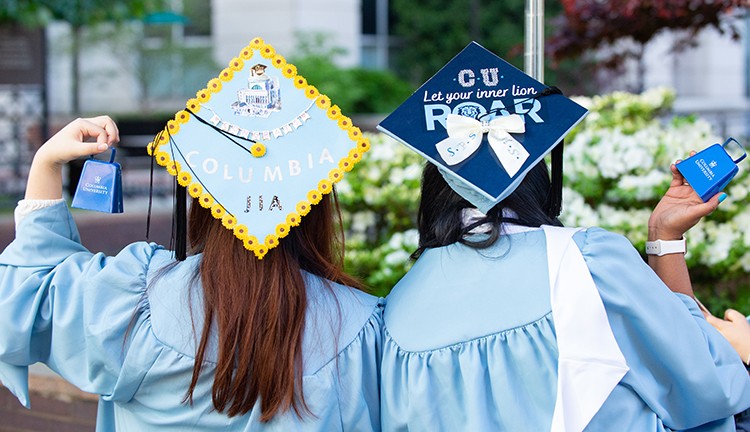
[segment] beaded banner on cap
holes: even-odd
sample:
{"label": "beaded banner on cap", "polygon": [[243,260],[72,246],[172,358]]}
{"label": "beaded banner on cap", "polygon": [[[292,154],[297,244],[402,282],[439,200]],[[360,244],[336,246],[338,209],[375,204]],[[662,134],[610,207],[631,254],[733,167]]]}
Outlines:
{"label": "beaded banner on cap", "polygon": [[361,158],[371,144],[329,98],[307,82],[297,69],[260,38],[255,38],[213,79],[186,104],[148,146],[148,152],[204,207],[260,259],[280,242],[333,187]]}

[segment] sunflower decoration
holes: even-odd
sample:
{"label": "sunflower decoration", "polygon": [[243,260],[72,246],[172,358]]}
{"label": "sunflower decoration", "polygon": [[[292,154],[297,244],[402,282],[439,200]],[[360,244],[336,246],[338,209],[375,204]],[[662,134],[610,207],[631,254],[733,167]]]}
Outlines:
{"label": "sunflower decoration", "polygon": [[298,89],[303,89],[307,87],[307,81],[304,77],[298,76],[296,76],[294,80],[294,86]]}
{"label": "sunflower decoration", "polygon": [[216,93],[220,91],[222,87],[222,81],[221,79],[213,78],[215,79],[211,79],[208,83],[208,88],[211,92]]}
{"label": "sunflower decoration", "polygon": [[310,84],[297,68],[272,46],[260,38],[254,38],[243,48],[184,105],[147,146],[157,165],[164,167],[199,205],[208,211],[249,251],[259,260],[288,239],[292,230],[297,229],[309,213],[357,163],[370,147],[362,133],[329,97]]}
{"label": "sunflower decoration", "polygon": [[232,80],[234,75],[234,71],[231,67],[226,67],[220,74],[219,79],[224,82],[227,82]]}
{"label": "sunflower decoration", "polygon": [[190,183],[192,181],[192,177],[190,173],[185,171],[181,172],[178,177],[178,183],[180,186],[187,187]]}
{"label": "sunflower decoration", "polygon": [[189,110],[196,114],[199,112],[201,107],[200,102],[197,98],[192,98],[187,101],[186,106]]}
{"label": "sunflower decoration", "polygon": [[283,69],[282,73],[284,77],[288,78],[292,78],[297,74],[297,70],[295,66],[287,63]]}
{"label": "sunflower decoration", "polygon": [[193,183],[189,186],[188,191],[189,195],[194,198],[198,198],[202,195],[203,191],[203,189],[201,185],[197,183]]}
{"label": "sunflower decoration", "polygon": [[225,213],[223,217],[222,218],[222,224],[225,228],[229,229],[233,229],[235,227],[236,223],[236,218],[232,215],[229,213]]}
{"label": "sunflower decoration", "polygon": [[256,142],[251,146],[250,151],[253,157],[259,158],[265,155],[266,153],[266,146],[260,142]]}

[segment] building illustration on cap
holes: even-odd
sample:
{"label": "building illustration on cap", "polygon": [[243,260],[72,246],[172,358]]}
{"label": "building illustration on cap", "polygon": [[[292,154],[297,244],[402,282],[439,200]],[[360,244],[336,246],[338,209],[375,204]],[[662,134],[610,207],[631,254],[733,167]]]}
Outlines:
{"label": "building illustration on cap", "polygon": [[250,75],[248,78],[248,87],[240,89],[237,93],[238,100],[231,105],[234,115],[258,117],[268,117],[272,112],[281,111],[281,103],[280,90],[278,78],[269,76],[264,73],[267,66],[261,64],[256,64],[250,68]]}

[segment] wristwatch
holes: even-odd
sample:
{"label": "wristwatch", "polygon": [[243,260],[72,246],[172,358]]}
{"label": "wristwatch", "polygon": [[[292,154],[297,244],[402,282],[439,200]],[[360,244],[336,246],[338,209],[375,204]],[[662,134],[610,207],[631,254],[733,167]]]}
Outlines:
{"label": "wristwatch", "polygon": [[664,240],[646,241],[646,254],[651,255],[662,256],[667,254],[686,253],[686,244],[684,236],[681,240],[669,240],[671,241]]}

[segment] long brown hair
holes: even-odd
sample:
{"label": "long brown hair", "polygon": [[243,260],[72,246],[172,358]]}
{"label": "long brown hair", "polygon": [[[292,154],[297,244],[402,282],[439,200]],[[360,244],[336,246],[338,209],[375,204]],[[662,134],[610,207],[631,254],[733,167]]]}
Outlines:
{"label": "long brown hair", "polygon": [[192,252],[203,254],[198,272],[204,295],[204,325],[197,350],[192,378],[186,399],[191,402],[206,356],[206,350],[211,337],[218,337],[218,356],[212,390],[213,405],[218,411],[233,416],[247,414],[260,400],[261,422],[270,421],[276,414],[292,410],[299,416],[309,413],[302,391],[302,344],[307,298],[302,270],[345,285],[361,288],[359,282],[343,272],[343,233],[335,193],[325,196],[295,228],[259,261],[242,243],[194,199],[190,209],[188,235]]}

